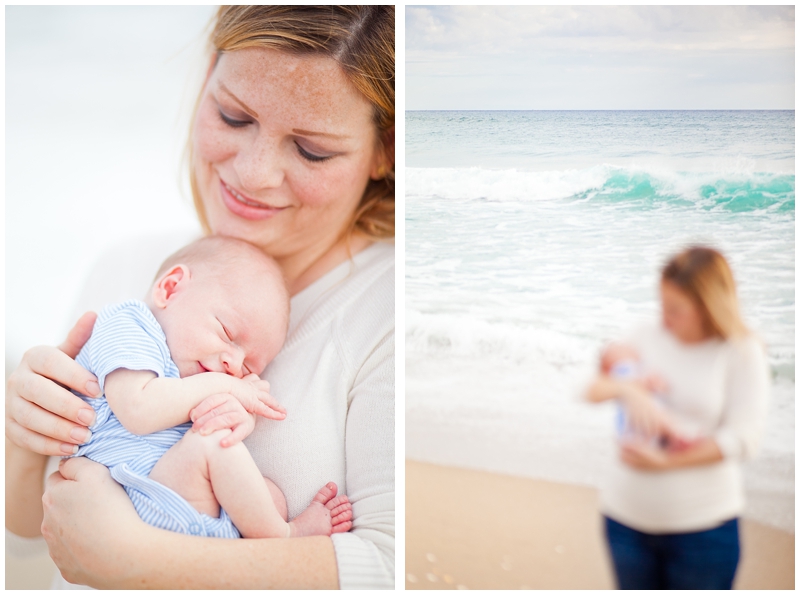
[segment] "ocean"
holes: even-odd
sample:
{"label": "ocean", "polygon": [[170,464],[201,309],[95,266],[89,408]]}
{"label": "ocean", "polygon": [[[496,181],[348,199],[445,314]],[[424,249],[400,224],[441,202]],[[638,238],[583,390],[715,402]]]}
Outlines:
{"label": "ocean", "polygon": [[721,249],[733,267],[744,317],[766,344],[773,378],[770,413],[759,457],[744,465],[749,517],[794,531],[795,243],[794,111],[417,111],[406,113],[406,455],[413,459],[599,487],[613,451],[613,405],[584,404],[580,393],[595,372],[601,346],[641,322],[658,318],[657,272],[668,257],[687,245],[701,243]]}

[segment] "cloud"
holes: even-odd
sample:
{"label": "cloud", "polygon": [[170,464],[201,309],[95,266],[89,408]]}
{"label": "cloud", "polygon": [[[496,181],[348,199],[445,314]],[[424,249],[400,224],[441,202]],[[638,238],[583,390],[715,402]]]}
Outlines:
{"label": "cloud", "polygon": [[638,51],[645,48],[684,51],[732,49],[770,49],[794,47],[794,7],[715,6],[443,6],[430,7],[408,6],[406,10],[407,55],[415,59],[438,56],[514,53],[541,47],[568,48],[596,51]]}
{"label": "cloud", "polygon": [[406,8],[407,109],[791,109],[794,104],[794,7],[726,6],[437,6],[433,7],[411,6]]}

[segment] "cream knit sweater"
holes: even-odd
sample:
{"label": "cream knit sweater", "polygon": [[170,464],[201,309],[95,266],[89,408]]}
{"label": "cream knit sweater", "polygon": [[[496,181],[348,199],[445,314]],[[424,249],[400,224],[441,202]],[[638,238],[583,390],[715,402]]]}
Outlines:
{"label": "cream knit sweater", "polygon": [[769,396],[769,372],[763,345],[753,336],[734,341],[712,339],[689,345],[681,343],[658,324],[640,327],[626,342],[638,350],[645,373],[655,372],[666,380],[670,388],[663,397],[666,410],[682,433],[691,438],[713,437],[724,456],[719,462],[664,471],[643,471],[624,465],[615,454],[610,475],[601,491],[601,511],[616,521],[643,532],[656,534],[689,532],[707,530],[742,514],[744,507],[744,488],[741,470],[742,462],[754,457],[765,425]]}
{"label": "cream knit sweater", "polygon": [[[394,588],[394,541],[395,533],[394,486],[394,245],[373,244],[292,298],[289,334],[284,348],[262,375],[271,382],[271,393],[287,410],[287,418],[281,422],[259,419],[253,433],[245,442],[263,475],[273,480],[286,496],[290,518],[302,512],[322,485],[333,480],[353,503],[354,527],[349,533],[333,535],[341,588]],[[95,268],[79,301],[78,313],[130,298],[142,299],[162,259],[194,238],[183,234],[167,238],[157,237],[125,245],[111,252]],[[34,544],[9,534],[6,545],[19,552]],[[58,577],[62,587],[71,587]]]}

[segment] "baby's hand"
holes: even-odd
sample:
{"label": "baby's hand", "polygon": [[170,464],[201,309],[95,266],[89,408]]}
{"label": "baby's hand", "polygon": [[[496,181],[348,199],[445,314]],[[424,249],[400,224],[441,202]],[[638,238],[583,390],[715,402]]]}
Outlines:
{"label": "baby's hand", "polygon": [[227,447],[238,443],[251,434],[255,426],[255,415],[247,412],[241,402],[232,395],[227,393],[221,393],[207,398],[190,412],[190,418],[193,423],[192,431],[198,431],[205,436],[221,429],[229,429],[233,431],[219,442],[222,447]]}
{"label": "baby's hand", "polygon": [[270,386],[269,382],[261,379],[255,374],[249,374],[240,380],[235,378],[234,388],[230,393],[239,400],[248,412],[257,414],[268,419],[281,420],[286,417],[286,411],[269,393]]}
{"label": "baby's hand", "polygon": [[651,373],[642,378],[642,384],[645,389],[654,394],[659,395],[659,394],[664,395],[669,391],[669,385],[663,377],[656,373]]}

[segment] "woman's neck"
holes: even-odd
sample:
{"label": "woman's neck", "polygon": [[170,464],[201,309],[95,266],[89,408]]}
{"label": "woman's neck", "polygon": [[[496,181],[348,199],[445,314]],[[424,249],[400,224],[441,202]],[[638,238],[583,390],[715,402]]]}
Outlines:
{"label": "woman's neck", "polygon": [[295,295],[356,254],[360,252],[372,244],[373,240],[362,234],[355,232],[348,237],[342,237],[331,246],[315,250],[276,259],[283,270],[290,296]]}

